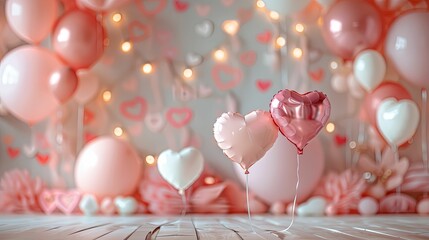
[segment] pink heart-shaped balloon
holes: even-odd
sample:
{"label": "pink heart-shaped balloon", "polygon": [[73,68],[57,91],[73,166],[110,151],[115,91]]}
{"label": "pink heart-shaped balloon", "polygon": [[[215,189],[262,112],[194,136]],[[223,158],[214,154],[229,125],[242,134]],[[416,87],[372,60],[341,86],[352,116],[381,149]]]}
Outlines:
{"label": "pink heart-shaped balloon", "polygon": [[323,92],[313,91],[302,94],[286,89],[275,94],[270,104],[270,110],[272,118],[279,128],[282,134],[297,147],[299,154],[302,154],[304,148],[310,140],[314,138],[323,127],[329,119],[331,106],[327,97]]}
{"label": "pink heart-shaped balloon", "polygon": [[273,146],[278,134],[278,129],[272,120],[268,112],[258,110],[250,113],[243,117],[241,114],[228,112],[229,113],[224,113],[219,117],[214,125],[214,136],[218,145],[229,158],[233,161],[239,163],[242,168],[248,173],[248,169],[256,162],[265,155],[265,153]]}

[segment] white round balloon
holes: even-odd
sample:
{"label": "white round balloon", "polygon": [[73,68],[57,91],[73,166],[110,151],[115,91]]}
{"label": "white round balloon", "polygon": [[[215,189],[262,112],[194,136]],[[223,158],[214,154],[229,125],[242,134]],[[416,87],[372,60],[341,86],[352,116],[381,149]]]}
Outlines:
{"label": "white round balloon", "polygon": [[372,90],[380,84],[383,80],[385,76],[386,72],[386,64],[385,60],[381,54],[377,51],[373,50],[366,50],[358,54],[354,62],[353,69],[354,75],[356,79],[360,84],[364,88],[368,91]]}

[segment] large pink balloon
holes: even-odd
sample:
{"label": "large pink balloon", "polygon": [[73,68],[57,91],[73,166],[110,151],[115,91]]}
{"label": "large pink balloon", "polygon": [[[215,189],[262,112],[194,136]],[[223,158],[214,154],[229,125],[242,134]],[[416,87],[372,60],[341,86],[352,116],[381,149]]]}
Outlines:
{"label": "large pink balloon", "polygon": [[122,5],[123,5],[130,1],[131,0],[77,0],[79,4],[80,4],[92,10],[102,12],[112,10],[121,6]]}
{"label": "large pink balloon", "polygon": [[42,120],[50,114],[58,105],[56,100],[50,89],[49,80],[52,74],[57,70],[63,66],[54,54],[40,47],[26,45],[15,49],[7,54],[0,64],[0,97],[3,103],[14,116],[31,125]]}
{"label": "large pink balloon", "polygon": [[98,60],[102,56],[104,49],[104,28],[97,20],[95,15],[87,11],[81,10],[75,10],[65,14],[58,22],[53,33],[52,40],[53,48],[66,63],[75,70],[84,68],[88,68]]}
{"label": "large pink balloon", "polygon": [[51,75],[49,83],[50,83],[51,91],[52,91],[54,95],[60,103],[64,103],[68,101],[76,91],[78,84],[78,78],[76,74],[72,69],[65,67],[60,69],[59,69]]}
{"label": "large pink balloon", "polygon": [[75,180],[77,188],[86,193],[93,194],[99,198],[131,195],[135,192],[140,179],[141,169],[142,168],[139,156],[129,143],[119,139],[111,137],[100,137],[87,144],[78,156],[75,168]]}
{"label": "large pink balloon", "polygon": [[10,26],[17,35],[28,42],[35,43],[39,43],[50,33],[57,18],[58,7],[57,0],[7,0],[6,5],[6,16]]}
{"label": "large pink balloon", "polygon": [[304,94],[300,94],[294,91],[284,89],[275,94],[270,104],[270,111],[272,118],[283,135],[296,146],[299,154],[302,154],[304,148],[312,138],[313,139],[324,126],[329,119],[331,107],[330,103],[327,97],[324,93],[316,91],[308,92]]}
{"label": "large pink balloon", "polygon": [[357,0],[340,0],[332,6],[324,16],[323,21],[322,31],[326,44],[333,53],[345,59],[352,59],[359,52],[365,49],[377,47],[381,39],[383,30],[382,18],[378,10],[371,4],[367,1]]}
{"label": "large pink balloon", "polygon": [[385,50],[386,56],[392,63],[401,76],[405,79],[419,87],[429,87],[429,69],[428,65],[429,59],[429,12],[426,10],[416,10],[402,14],[391,26],[386,37]]}
{"label": "large pink balloon", "polygon": [[[285,139],[283,136],[279,135],[273,146],[265,155],[261,160],[255,163],[249,176],[249,187],[252,192],[261,199],[268,203],[272,204],[279,201],[287,203],[292,201],[295,193],[296,177],[296,150],[295,146]],[[325,161],[323,149],[321,142],[317,138],[310,142],[305,153],[300,158],[300,182],[297,199],[299,203],[307,199],[316,187],[323,173],[324,169]],[[235,164],[235,171],[242,183],[244,183],[245,177],[241,168]]]}

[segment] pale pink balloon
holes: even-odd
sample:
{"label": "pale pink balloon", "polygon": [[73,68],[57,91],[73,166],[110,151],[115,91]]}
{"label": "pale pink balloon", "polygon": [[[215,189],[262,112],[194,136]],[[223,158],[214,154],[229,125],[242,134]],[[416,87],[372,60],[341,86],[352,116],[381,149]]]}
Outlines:
{"label": "pale pink balloon", "polygon": [[[287,203],[292,202],[295,194],[296,176],[296,160],[297,156],[295,146],[280,134],[273,146],[254,166],[249,177],[249,187],[252,193],[267,203],[272,204],[279,202]],[[323,147],[319,139],[315,138],[308,144],[307,149],[304,154],[300,156],[300,183],[297,198],[298,202],[303,202],[309,197],[317,186],[324,170],[325,162]],[[245,178],[241,168],[236,165],[235,171],[241,182],[244,184]]]}
{"label": "pale pink balloon", "polygon": [[284,89],[275,94],[270,104],[270,113],[275,123],[283,135],[297,147],[298,154],[302,154],[304,148],[310,140],[312,140],[324,126],[329,119],[331,107],[330,103],[327,97],[324,93],[316,91],[308,92],[304,94],[300,94],[292,90]]}
{"label": "pale pink balloon", "polygon": [[57,18],[58,12],[58,7],[57,0],[7,0],[6,5],[6,16],[10,26],[17,35],[27,42],[35,43],[39,43],[48,36]]}
{"label": "pale pink balloon", "polygon": [[82,105],[85,104],[91,100],[97,95],[99,88],[100,83],[99,78],[96,74],[90,71],[82,71],[82,70],[77,72],[78,77],[79,79],[79,83],[76,90],[74,95],[73,96],[74,100],[80,104]]}
{"label": "pale pink balloon", "polygon": [[99,12],[103,12],[107,11],[112,10],[121,6],[129,2],[131,0],[77,0],[78,3],[92,10]]}
{"label": "pale pink balloon", "polygon": [[229,112],[223,114],[219,117],[214,125],[214,136],[218,145],[231,160],[237,163],[248,173],[248,169],[264,155],[272,146],[278,135],[278,129],[272,120],[269,113],[261,110],[256,110],[244,116],[238,113],[233,113]]}
{"label": "pale pink balloon", "polygon": [[104,44],[105,32],[103,27],[100,22],[98,22],[95,15],[90,12],[82,10],[74,10],[67,13],[59,19],[52,36],[52,44],[54,49],[64,62],[66,62],[69,66],[75,70],[84,68],[88,68],[96,62],[102,55],[104,51]]}
{"label": "pale pink balloon", "polygon": [[429,11],[425,10],[416,10],[412,11],[409,11],[398,17],[393,23],[387,33],[385,45],[385,54],[401,76],[406,80],[420,87],[426,88],[429,87],[429,68],[427,64],[429,61],[429,29],[428,25],[429,21]]}
{"label": "pale pink balloon", "polygon": [[128,142],[115,138],[106,136],[97,138],[86,145],[79,154],[75,168],[75,179],[76,185],[81,192],[95,195],[100,199],[107,197],[126,196],[132,195],[135,191],[139,182],[142,168],[140,159],[137,153]]}
{"label": "pale pink balloon", "polygon": [[15,49],[7,54],[3,59],[0,66],[0,97],[3,103],[12,114],[21,120],[31,125],[37,123],[45,118],[58,106],[57,101],[50,89],[49,83],[49,79],[52,74],[63,66],[61,62],[57,59],[55,55],[42,47],[26,45]]}
{"label": "pale pink balloon", "polygon": [[68,101],[76,91],[78,84],[78,78],[76,74],[72,69],[65,67],[60,69],[59,69],[52,74],[49,81],[51,89],[54,95],[60,103],[64,103]]}
{"label": "pale pink balloon", "polygon": [[333,4],[325,15],[323,19],[322,33],[325,40],[326,44],[333,53],[345,59],[353,59],[357,53],[365,49],[374,48],[380,43],[383,31],[383,25],[380,12],[370,3],[368,1],[356,0],[341,0]]}

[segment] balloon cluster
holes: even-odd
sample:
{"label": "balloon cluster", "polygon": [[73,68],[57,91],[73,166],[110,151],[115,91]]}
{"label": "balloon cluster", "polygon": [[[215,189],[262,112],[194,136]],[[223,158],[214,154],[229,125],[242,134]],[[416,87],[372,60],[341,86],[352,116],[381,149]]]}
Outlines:
{"label": "balloon cluster", "polygon": [[[67,102],[75,93],[83,80],[81,76],[101,57],[104,51],[105,39],[105,31],[97,14],[124,4],[128,0],[112,0],[108,1],[82,0],[73,1],[67,0],[62,0],[64,12],[59,12],[59,0],[6,0],[6,16],[11,29],[21,38],[31,44],[19,47],[8,53],[1,62],[0,69],[0,98],[7,109],[20,120],[32,125],[46,118],[58,105]],[[49,36],[54,52],[39,45]]]}

